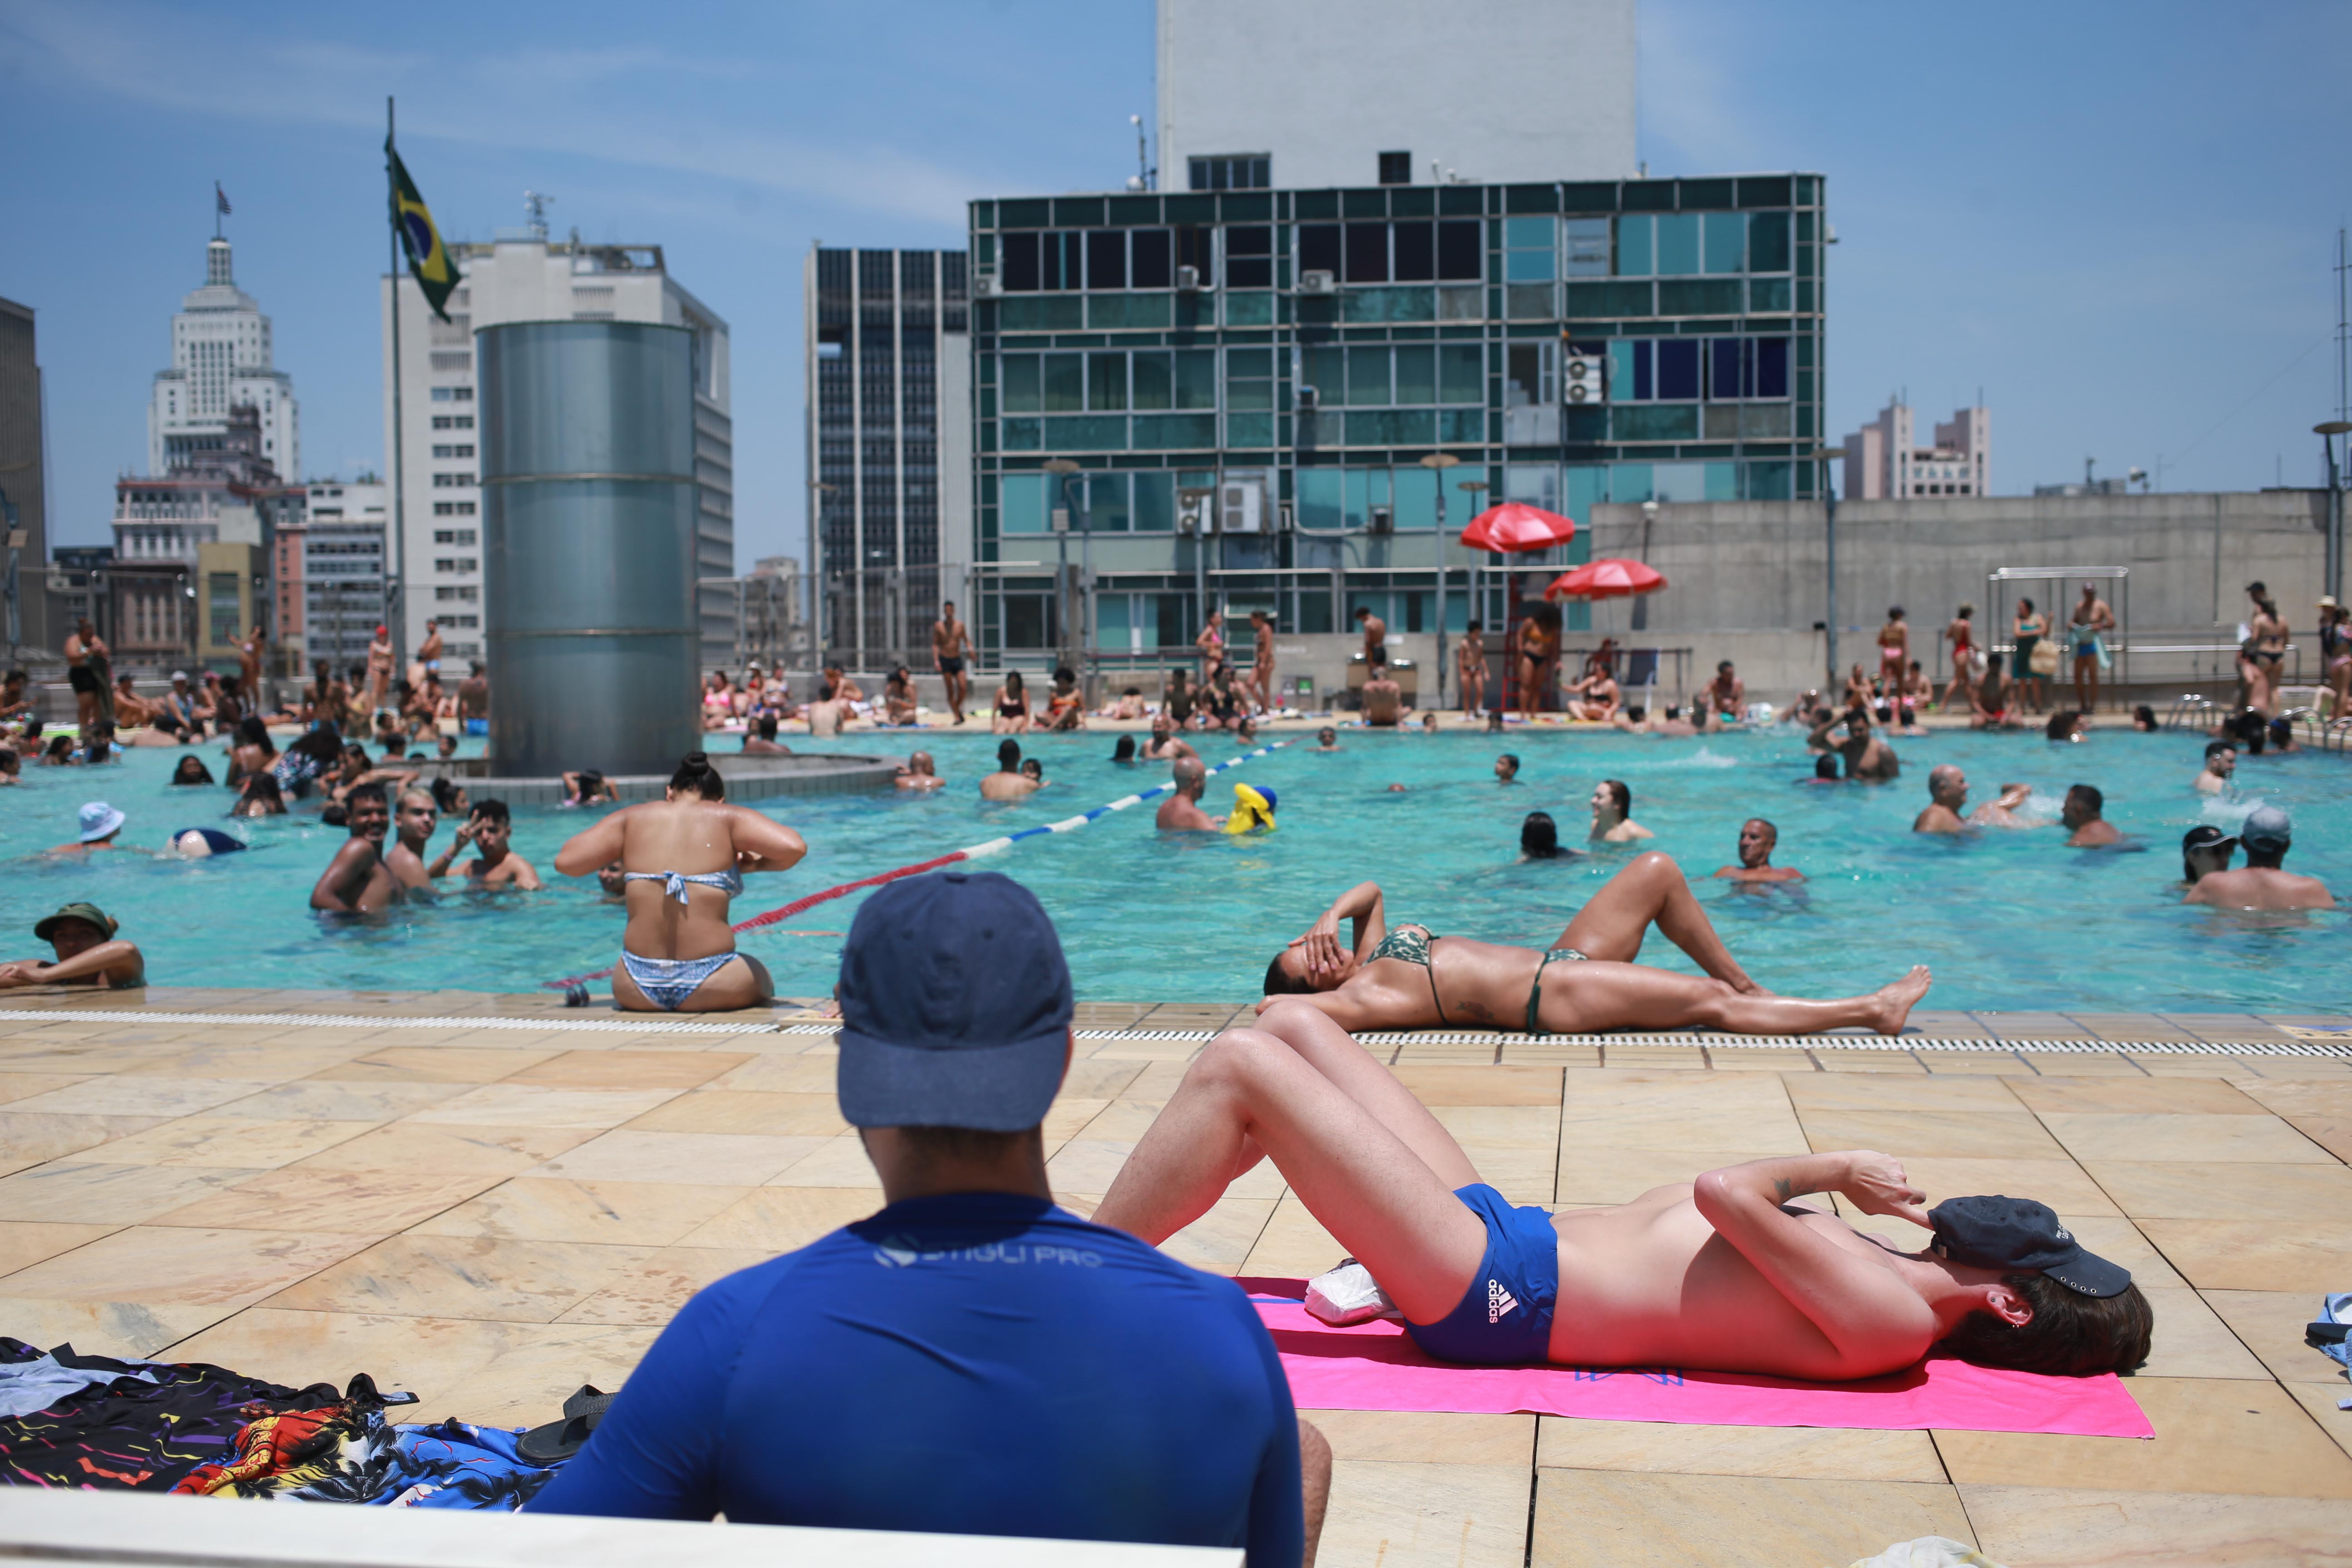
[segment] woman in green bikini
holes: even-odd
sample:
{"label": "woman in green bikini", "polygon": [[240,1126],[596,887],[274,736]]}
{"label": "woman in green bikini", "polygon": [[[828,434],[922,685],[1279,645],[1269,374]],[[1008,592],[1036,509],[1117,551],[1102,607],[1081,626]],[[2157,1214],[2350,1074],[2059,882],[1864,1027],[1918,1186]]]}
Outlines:
{"label": "woman in green bikini", "polygon": [[[1895,1036],[1931,982],[1925,965],[1871,995],[1822,1001],[1780,997],[1757,985],[1727,952],[1670,856],[1654,851],[1638,857],[1580,910],[1550,949],[1539,951],[1436,934],[1422,925],[1387,926],[1381,889],[1370,881],[1351,889],[1268,964],[1262,1010],[1282,995],[1302,995],[1350,1032],[1447,1027],[1521,1030],[1532,1034],[1707,1027],[1736,1033],[1785,1035],[1860,1026]],[[1701,966],[1706,979],[1641,966],[1633,962],[1653,923]],[[1352,921],[1352,943],[1339,938],[1341,920]]]}

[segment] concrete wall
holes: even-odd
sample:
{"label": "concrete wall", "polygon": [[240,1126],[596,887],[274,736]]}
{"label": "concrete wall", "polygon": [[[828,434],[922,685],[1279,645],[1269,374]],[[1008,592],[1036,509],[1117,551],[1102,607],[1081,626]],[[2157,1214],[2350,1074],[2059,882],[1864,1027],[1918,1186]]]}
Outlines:
{"label": "concrete wall", "polygon": [[1534,182],[1630,178],[1635,172],[1635,35],[1633,0],[1158,0],[1159,159],[1161,189],[1186,190],[1189,156],[1270,153],[1272,184],[1280,189],[1367,186],[1379,183],[1379,153],[1410,152],[1413,184],[1429,184],[1433,159],[1465,180]]}
{"label": "concrete wall", "polygon": [[[2314,606],[2325,551],[2326,496],[2315,491],[2269,490],[2252,493],[1926,500],[1844,503],[1837,512],[1840,660],[1874,666],[1874,634],[1890,605],[1904,605],[1914,627],[1913,646],[1933,670],[1948,674],[1937,635],[1959,603],[1977,605],[1979,625],[1996,614],[1987,574],[2000,567],[2127,567],[2129,587],[2102,585],[2123,619],[2126,641],[2144,647],[2231,643],[2249,606],[2243,584],[2265,580],[2300,636],[2305,679],[2316,668]],[[1824,678],[1824,637],[1811,628],[1826,618],[1824,511],[1819,503],[1722,502],[1662,505],[1652,521],[1636,505],[1596,505],[1591,529],[1593,555],[1641,558],[1665,574],[1672,587],[1645,600],[1595,605],[1590,635],[1569,634],[1570,647],[1610,634],[1637,646],[1692,646],[1702,669],[1722,657],[1737,660],[1753,695],[1776,700]],[[2130,675],[2137,685],[2187,685],[2215,675],[2233,686],[2227,652],[2136,657]],[[2008,641],[2009,611],[2021,589],[2063,625],[2080,584],[2010,584],[1993,640]]]}

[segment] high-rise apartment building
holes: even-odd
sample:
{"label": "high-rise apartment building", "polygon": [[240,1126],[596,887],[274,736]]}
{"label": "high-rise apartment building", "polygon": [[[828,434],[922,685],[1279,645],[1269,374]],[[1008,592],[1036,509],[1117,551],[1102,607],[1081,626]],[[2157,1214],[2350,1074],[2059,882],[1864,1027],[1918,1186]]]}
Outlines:
{"label": "high-rise apartment building", "polygon": [[299,409],[288,373],[275,369],[271,320],[234,282],[230,242],[215,236],[206,246],[206,282],[186,295],[172,324],[172,366],[154,376],[149,412],[149,475],[166,474],[182,452],[213,445],[226,433],[232,409],[250,406],[259,417],[261,458],[288,479],[300,476]]}
{"label": "high-rise apartment building", "polygon": [[[1525,500],[1587,522],[1594,502],[1803,499],[1817,489],[1808,454],[1822,439],[1823,179],[1785,173],[1712,178],[1377,185],[1000,199],[971,204],[978,633],[989,657],[1025,663],[1078,646],[1139,660],[1192,643],[1206,608],[1269,610],[1284,631],[1343,631],[1361,605],[1403,634],[1502,620],[1505,571],[1582,558],[1589,538],[1538,561],[1500,562],[1464,549],[1451,535],[1493,500]],[[1074,599],[1055,574],[1083,553],[1093,566],[1089,626],[1061,626]]]}
{"label": "high-rise apartment building", "polygon": [[[0,298],[0,645],[48,647],[49,621],[43,568],[46,550],[44,402],[33,309]],[[22,531],[22,543],[11,549],[6,529]]]}
{"label": "high-rise apartment building", "polygon": [[[277,637],[290,673],[299,675],[323,659],[340,669],[363,664],[374,626],[382,622],[385,599],[388,487],[369,476],[357,480],[316,479],[306,485],[306,510],[300,523],[281,523],[276,532],[275,563],[278,591]],[[478,617],[469,621],[444,618],[445,637],[460,636],[478,624]]]}
{"label": "high-rise apartment building", "polygon": [[[461,661],[483,657],[480,454],[474,331],[521,321],[610,321],[660,323],[692,333],[695,394],[698,607],[703,662],[714,667],[730,661],[736,640],[730,336],[727,324],[669,275],[660,246],[590,244],[578,238],[552,240],[536,227],[482,243],[456,241],[446,246],[464,279],[446,301],[448,321],[435,317],[412,275],[403,272],[383,291],[386,448],[396,447],[401,468],[400,517],[393,521],[390,571],[405,575],[398,593],[404,651],[420,645],[427,618],[440,620],[446,657]],[[400,309],[401,427],[394,429],[391,302]]]}
{"label": "high-rise apartment building", "polygon": [[813,247],[804,265],[808,467],[812,480],[810,563],[828,650],[862,668],[896,659],[928,667],[929,629],[942,598],[958,599],[972,538],[970,308],[966,253],[950,250],[835,249]]}
{"label": "high-rise apartment building", "polygon": [[1456,0],[1441,6],[1412,0],[1157,0],[1160,184],[1168,190],[1307,189],[1455,181],[1490,184],[1616,179],[1635,174],[1634,0]]}
{"label": "high-rise apartment building", "polygon": [[1990,493],[1989,410],[1981,405],[1958,409],[1950,421],[1935,426],[1933,445],[1922,447],[1915,443],[1913,410],[1899,399],[1892,400],[1876,419],[1844,438],[1843,500],[1870,500],[1949,496],[1982,496]]}

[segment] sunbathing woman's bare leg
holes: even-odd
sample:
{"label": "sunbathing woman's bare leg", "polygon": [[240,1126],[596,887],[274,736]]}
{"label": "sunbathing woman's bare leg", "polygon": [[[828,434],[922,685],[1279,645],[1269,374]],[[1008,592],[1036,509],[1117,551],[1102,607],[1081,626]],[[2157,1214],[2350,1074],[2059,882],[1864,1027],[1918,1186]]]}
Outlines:
{"label": "sunbathing woman's bare leg", "polygon": [[1330,1066],[1360,1089],[1370,1080],[1354,1066],[1369,1068],[1407,1101],[1412,1098],[1323,1013],[1286,1001],[1268,1009],[1265,1027],[1228,1030],[1211,1043],[1129,1158],[1093,1217],[1156,1245],[1210,1209],[1254,1144],[1270,1157],[1312,1215],[1379,1279],[1412,1321],[1437,1322],[1458,1303],[1486,1252],[1486,1226],[1453,1193],[1476,1180],[1474,1167],[1433,1117],[1411,1144],[1316,1064]]}
{"label": "sunbathing woman's bare leg", "polygon": [[1738,1033],[1767,1035],[1801,1034],[1843,1027],[1867,1026],[1885,1035],[1899,1035],[1908,1014],[1930,985],[1927,967],[1916,965],[1905,977],[1869,995],[1832,1000],[1815,1000],[1738,994],[1724,983],[1628,963],[1591,962],[1555,964],[1545,973],[1539,1020],[1546,1029],[1560,1033],[1582,1033],[1621,1028],[1662,1029],[1706,1027]]}
{"label": "sunbathing woman's bare leg", "polygon": [[1728,952],[1690,889],[1675,861],[1664,852],[1653,850],[1633,859],[1578,911],[1554,945],[1576,948],[1591,959],[1633,963],[1652,923],[1713,977],[1745,994],[1768,994],[1750,979]]}

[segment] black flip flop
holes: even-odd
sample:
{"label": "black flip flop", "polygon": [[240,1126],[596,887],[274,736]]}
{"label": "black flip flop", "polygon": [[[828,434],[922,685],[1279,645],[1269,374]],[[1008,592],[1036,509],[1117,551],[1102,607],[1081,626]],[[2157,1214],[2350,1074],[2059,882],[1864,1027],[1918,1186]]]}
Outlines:
{"label": "black flip flop", "polygon": [[562,1405],[562,1419],[533,1428],[520,1438],[516,1447],[525,1460],[542,1465],[560,1462],[572,1457],[586,1442],[616,1395],[601,1392],[591,1385],[583,1385]]}

